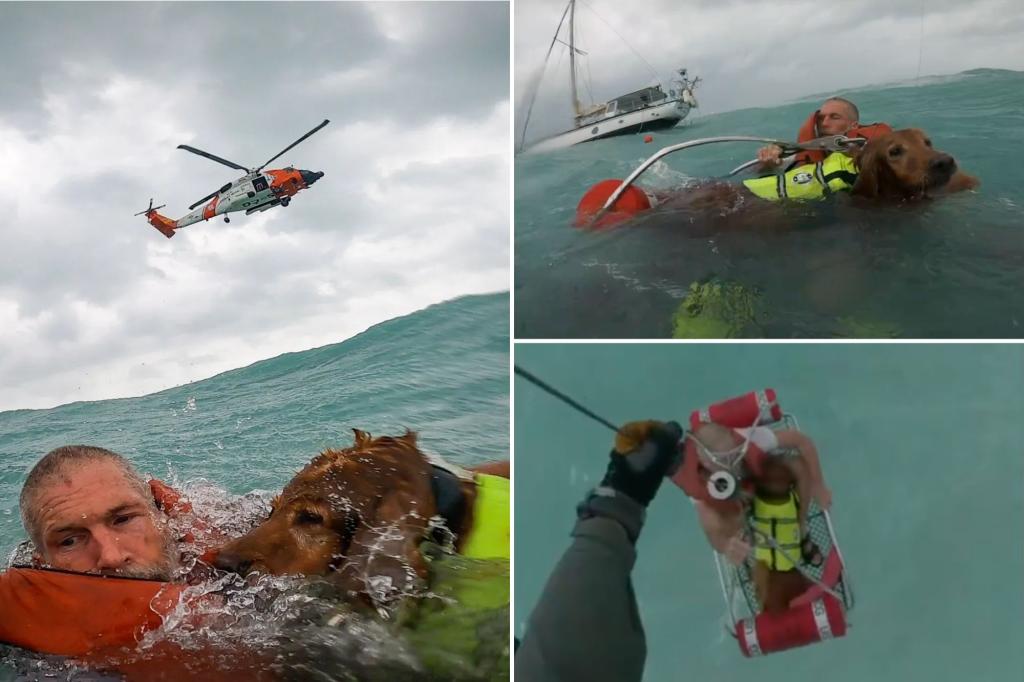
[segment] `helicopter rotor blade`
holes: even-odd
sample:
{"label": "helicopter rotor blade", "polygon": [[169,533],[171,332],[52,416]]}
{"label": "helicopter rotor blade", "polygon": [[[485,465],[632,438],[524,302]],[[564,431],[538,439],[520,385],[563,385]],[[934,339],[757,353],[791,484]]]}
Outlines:
{"label": "helicopter rotor blade", "polygon": [[218,189],[189,206],[189,209],[192,210],[198,206],[202,204],[216,195],[221,191]]}
{"label": "helicopter rotor blade", "polygon": [[160,209],[165,207],[167,205],[162,205],[154,207],[152,204],[152,198],[149,203],[149,207],[144,211],[135,214],[135,216],[143,215],[147,215],[152,212]]}
{"label": "helicopter rotor blade", "polygon": [[297,140],[256,169],[257,172],[262,170],[265,167],[291,149],[327,125],[330,121],[326,118],[323,122],[299,138]]}
{"label": "helicopter rotor blade", "polygon": [[147,214],[152,210],[153,210],[153,199],[151,198],[149,202],[149,207],[145,210],[141,212],[134,214],[136,216]]}
{"label": "helicopter rotor blade", "polygon": [[217,162],[234,169],[240,170],[245,172],[249,172],[249,169],[240,165],[199,149],[191,146],[182,144],[177,147],[178,149],[182,149]]}

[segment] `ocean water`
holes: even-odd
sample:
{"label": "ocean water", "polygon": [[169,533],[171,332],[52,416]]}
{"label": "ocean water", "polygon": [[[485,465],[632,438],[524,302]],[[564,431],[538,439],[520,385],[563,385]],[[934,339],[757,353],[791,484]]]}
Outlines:
{"label": "ocean water", "polygon": [[[1024,369],[1024,347],[1009,345],[603,345],[517,345],[515,362],[614,423],[646,418],[686,420],[691,410],[756,388],[775,387],[782,406],[819,447],[824,475],[834,494],[832,516],[857,597],[847,637],[756,659],[744,659],[735,640],[724,632],[725,611],[711,552],[684,493],[667,481],[650,507],[633,576],[649,647],[645,680],[724,680],[861,682],[874,679],[947,681],[1016,679],[1024,666],[1024,551],[1024,465],[1019,431],[1024,415],[1018,392]],[[567,546],[578,500],[603,477],[613,434],[517,377],[514,384],[516,493],[514,630],[519,637],[551,569]]]}
{"label": "ocean water", "polygon": [[[515,157],[515,333],[517,338],[660,338],[672,335],[672,319],[693,282],[713,280],[739,285],[756,300],[754,316],[741,316],[729,334],[738,337],[792,337],[1017,338],[1024,330],[1024,216],[1024,72],[983,69],[952,75],[816,95],[783,106],[741,110],[689,119],[645,145],[638,134],[584,144],[551,153],[521,154]],[[897,128],[920,127],[930,135],[936,148],[952,153],[961,168],[982,180],[980,190],[909,206],[857,206],[847,196],[783,207],[782,227],[747,224],[726,229],[720,216],[653,213],[622,228],[600,232],[582,231],[571,226],[577,203],[587,188],[605,178],[623,178],[660,147],[705,137],[740,134],[791,140],[808,114],[829,94],[843,94],[858,104],[863,122],[885,121]],[[672,154],[640,177],[641,184],[654,189],[676,188],[703,178],[720,177],[756,154],[757,143],[714,144]]]}
{"label": "ocean water", "polygon": [[46,410],[21,410],[0,413],[0,557],[7,558],[24,536],[18,512],[18,493],[28,471],[41,455],[60,444],[79,443],[102,445],[129,457],[140,471],[173,483],[208,504],[226,511],[256,513],[304,464],[325,447],[351,445],[353,427],[378,435],[401,434],[407,428],[417,431],[421,448],[462,466],[509,458],[508,293],[457,298],[376,326],[342,343],[280,356],[207,379],[143,397],[72,404]]}

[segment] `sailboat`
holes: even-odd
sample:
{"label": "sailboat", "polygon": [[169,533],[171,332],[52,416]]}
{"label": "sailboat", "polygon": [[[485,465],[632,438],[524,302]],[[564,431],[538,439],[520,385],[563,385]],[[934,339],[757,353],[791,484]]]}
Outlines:
{"label": "sailboat", "polygon": [[[549,151],[582,143],[616,136],[670,128],[681,122],[698,103],[693,93],[701,78],[688,78],[687,69],[679,69],[667,92],[660,84],[650,86],[613,98],[604,103],[585,106],[581,104],[577,81],[577,55],[587,55],[576,47],[576,0],[569,0],[545,59],[545,68],[556,43],[564,43],[559,37],[568,17],[568,41],[570,68],[570,87],[573,108],[572,129],[543,139],[527,148],[529,152]],[[518,151],[523,151],[523,145],[537,91],[535,89],[528,108]]]}

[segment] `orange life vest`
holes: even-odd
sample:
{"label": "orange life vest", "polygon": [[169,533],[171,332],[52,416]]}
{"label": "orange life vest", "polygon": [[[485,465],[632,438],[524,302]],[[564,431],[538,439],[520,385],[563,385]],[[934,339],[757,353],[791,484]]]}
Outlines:
{"label": "orange life vest", "polygon": [[37,652],[69,656],[83,656],[97,649],[134,645],[145,632],[160,626],[164,617],[178,601],[184,586],[154,581],[73,573],[49,569],[13,568],[0,574],[0,641]]}
{"label": "orange life vest", "polygon": [[[743,502],[739,498],[724,500],[713,499],[708,492],[706,480],[706,472],[702,472],[702,468],[695,443],[688,437],[685,441],[682,463],[671,479],[678,486],[692,499],[699,500],[720,511],[726,513],[743,509]],[[750,478],[760,476],[766,455],[756,444],[750,443],[744,465],[747,475],[740,483],[741,488],[749,493],[753,493],[753,483]]]}
{"label": "orange life vest", "polygon": [[[858,137],[869,140],[875,137],[892,132],[892,127],[884,123],[873,123],[854,126],[844,134],[849,138]],[[818,121],[819,111],[815,109],[805,121],[798,132],[797,142],[805,142],[822,136],[818,128]],[[808,150],[798,153],[794,158],[794,165],[813,164],[823,160],[829,152],[818,150]]]}
{"label": "orange life vest", "polygon": [[[185,585],[148,580],[77,573],[52,569],[17,567],[0,573],[0,642],[43,653],[80,657],[95,650],[134,645],[144,632],[159,627],[165,615],[177,604]],[[157,506],[171,517],[193,512],[191,506],[176,490],[154,479],[150,484]],[[221,535],[208,525],[198,520],[194,523],[195,533],[187,533],[184,540],[194,543],[196,534],[210,539]]]}

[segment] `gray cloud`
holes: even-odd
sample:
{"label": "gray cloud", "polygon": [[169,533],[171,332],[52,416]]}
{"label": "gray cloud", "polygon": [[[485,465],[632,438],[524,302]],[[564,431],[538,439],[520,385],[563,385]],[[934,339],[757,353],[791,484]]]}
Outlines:
{"label": "gray cloud", "polygon": [[[807,0],[771,3],[754,0],[646,0],[633,4],[611,3],[604,0],[581,0],[578,25],[582,27],[582,46],[588,53],[595,100],[602,101],[653,82],[652,72],[601,19],[609,23],[667,80],[676,68],[685,66],[705,79],[698,92],[699,115],[755,106],[770,106],[809,95],[913,78],[920,75],[955,73],[978,67],[1024,69],[1024,48],[1020,47],[1024,24],[1024,6],[1016,0],[983,0],[969,4],[952,0],[865,0],[824,4]],[[536,79],[565,2],[561,0],[524,0],[516,2],[515,84],[517,135],[521,132],[527,95]],[[529,138],[566,129],[569,122],[568,69],[564,46],[554,52],[534,109]]]}
{"label": "gray cloud", "polygon": [[[0,165],[18,169],[17,181],[29,190],[7,195],[0,221],[0,409],[145,393],[282,353],[337,341],[382,320],[464,293],[501,290],[508,287],[508,3],[0,3],[0,57],[6,68],[0,103]],[[238,175],[234,171],[174,148],[186,142],[245,165],[260,164],[326,116],[332,124],[273,164],[325,171],[326,177],[284,209],[190,226],[168,242],[135,214],[152,198],[173,218],[185,214],[187,205]]]}

